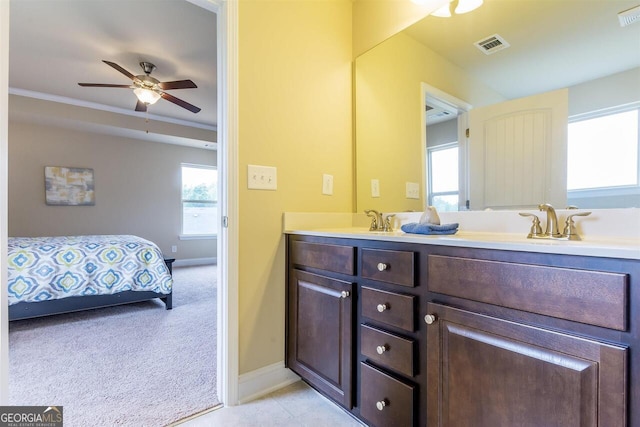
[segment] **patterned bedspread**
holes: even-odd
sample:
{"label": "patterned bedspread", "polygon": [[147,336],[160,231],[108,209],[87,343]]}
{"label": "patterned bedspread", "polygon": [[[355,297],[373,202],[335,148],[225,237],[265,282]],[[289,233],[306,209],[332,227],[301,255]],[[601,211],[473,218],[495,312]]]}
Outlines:
{"label": "patterned bedspread", "polygon": [[21,302],[34,302],[68,297],[104,294],[113,294],[124,291],[151,291],[164,294],[170,293],[172,288],[172,279],[159,248],[154,243],[139,237],[130,235],[95,235],[85,236],[38,237],[34,238],[17,237],[8,239],[8,295],[9,305]]}

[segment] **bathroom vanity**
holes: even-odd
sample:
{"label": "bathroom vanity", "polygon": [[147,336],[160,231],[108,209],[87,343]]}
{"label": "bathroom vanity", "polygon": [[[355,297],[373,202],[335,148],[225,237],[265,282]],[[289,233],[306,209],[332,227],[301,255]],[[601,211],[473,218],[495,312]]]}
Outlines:
{"label": "bathroom vanity", "polygon": [[573,241],[561,245],[466,238],[458,236],[423,236],[343,230],[303,231],[287,232],[287,327],[286,365],[319,391],[370,426],[637,426],[640,420],[640,248],[596,248]]}

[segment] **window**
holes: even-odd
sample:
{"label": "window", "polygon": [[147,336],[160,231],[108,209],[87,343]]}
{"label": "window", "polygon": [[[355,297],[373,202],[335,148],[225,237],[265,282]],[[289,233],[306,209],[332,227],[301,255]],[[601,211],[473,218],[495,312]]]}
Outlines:
{"label": "window", "polygon": [[182,165],[182,237],[208,237],[217,234],[217,170],[211,166],[189,165]]}
{"label": "window", "polygon": [[567,186],[569,191],[604,190],[613,193],[623,187],[639,187],[639,154],[638,149],[639,143],[638,132],[640,107],[634,109],[600,116],[588,115],[584,118],[570,122],[568,129],[568,149]]}
{"label": "window", "polygon": [[458,151],[458,144],[456,143],[441,145],[427,149],[428,163],[428,183],[429,205],[435,206],[438,211],[458,211],[459,193],[458,172],[459,168]]}

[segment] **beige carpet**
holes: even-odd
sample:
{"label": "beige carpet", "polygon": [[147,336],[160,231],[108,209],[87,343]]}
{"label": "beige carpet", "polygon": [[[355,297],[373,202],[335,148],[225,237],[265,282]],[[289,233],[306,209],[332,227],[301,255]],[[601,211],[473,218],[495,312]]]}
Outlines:
{"label": "beige carpet", "polygon": [[56,405],[64,407],[64,423],[66,427],[103,426],[162,426],[216,405],[218,401],[216,390],[216,266],[174,268],[173,310],[164,310],[164,304],[157,300],[115,307],[13,322],[9,329],[10,353],[10,405]]}

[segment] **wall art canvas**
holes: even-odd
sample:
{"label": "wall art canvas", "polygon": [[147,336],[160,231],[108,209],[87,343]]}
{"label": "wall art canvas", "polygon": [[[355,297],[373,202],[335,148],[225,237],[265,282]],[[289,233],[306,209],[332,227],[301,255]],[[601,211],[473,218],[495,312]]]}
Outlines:
{"label": "wall art canvas", "polygon": [[67,206],[90,206],[95,205],[94,182],[94,174],[93,169],[83,168],[45,166],[45,181],[46,205]]}

